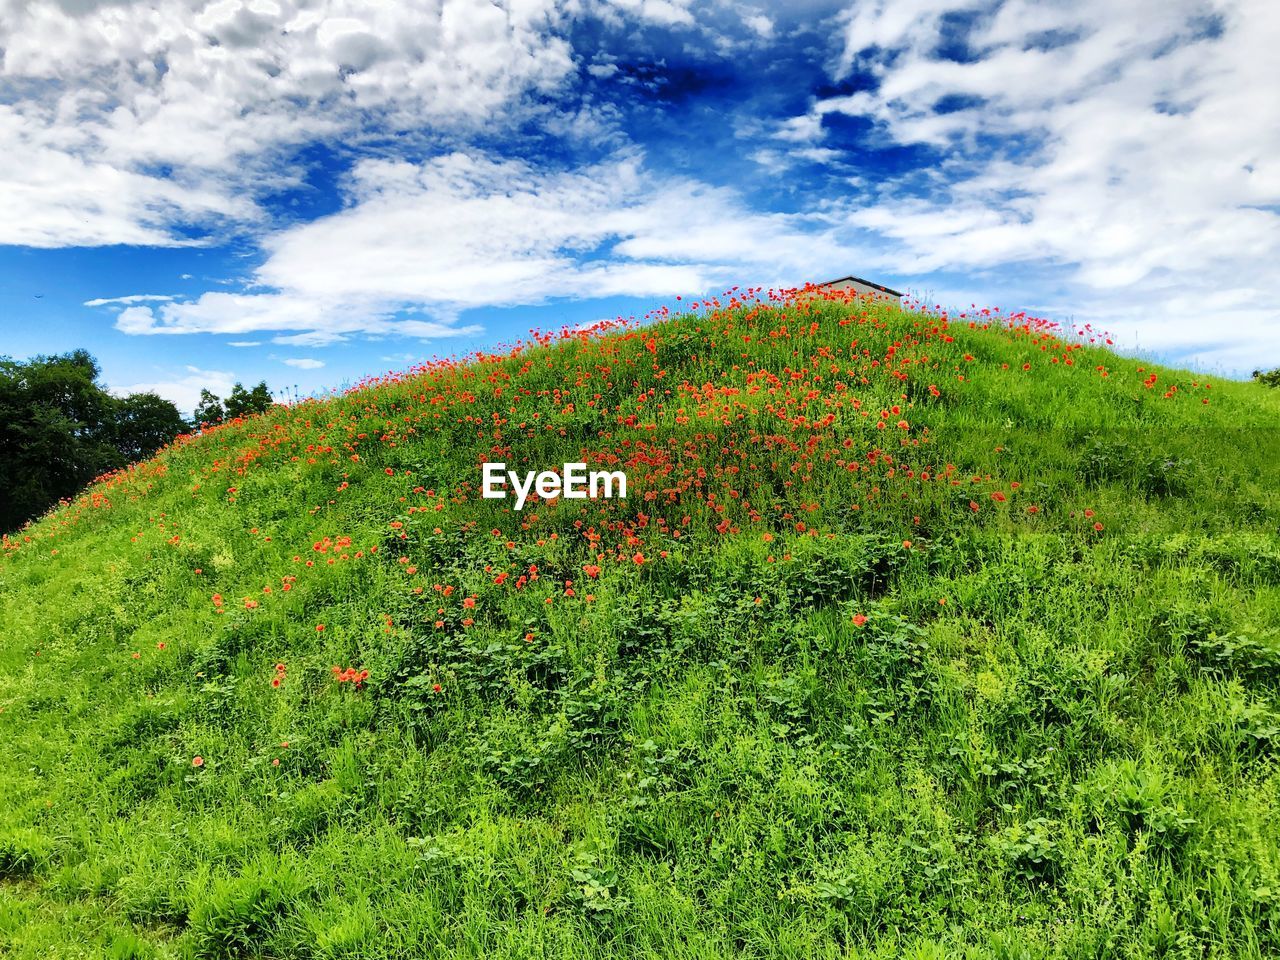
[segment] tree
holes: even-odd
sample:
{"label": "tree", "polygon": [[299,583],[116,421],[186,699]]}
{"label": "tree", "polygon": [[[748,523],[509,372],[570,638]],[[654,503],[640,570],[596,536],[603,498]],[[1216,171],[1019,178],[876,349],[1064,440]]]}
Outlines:
{"label": "tree", "polygon": [[195,411],[195,423],[217,423],[222,421],[264,412],[272,406],[273,399],[266,382],[262,381],[250,390],[237,380],[225,402],[207,389],[202,389],[200,402]]}
{"label": "tree", "polygon": [[25,362],[0,357],[0,512],[0,530],[10,530],[44,511],[61,499],[71,497],[94,478],[131,461],[148,457],[188,427],[173,404],[152,393],[115,398],[98,383],[99,366],[85,350],[54,356],[38,356]]}
{"label": "tree", "polygon": [[196,425],[218,423],[227,417],[220,398],[207,389],[202,389],[199,402],[194,412],[194,421]]}
{"label": "tree", "polygon": [[263,413],[271,407],[273,400],[269,389],[265,381],[261,381],[249,391],[239,382],[235,383],[232,390],[225,403],[226,418],[244,417],[256,413]]}
{"label": "tree", "polygon": [[9,529],[42,512],[59,499],[70,496],[95,477],[122,464],[123,458],[112,441],[115,401],[96,381],[100,371],[95,360],[83,349],[59,356],[38,356],[25,363],[0,357],[0,487],[6,494],[0,501],[0,529]]}
{"label": "tree", "polygon": [[1270,371],[1265,372],[1260,370],[1255,370],[1252,375],[1253,379],[1264,385],[1272,387],[1280,387],[1280,366]]}
{"label": "tree", "polygon": [[149,458],[159,449],[190,428],[173,403],[153,393],[138,393],[116,400],[115,435],[115,446],[126,462]]}

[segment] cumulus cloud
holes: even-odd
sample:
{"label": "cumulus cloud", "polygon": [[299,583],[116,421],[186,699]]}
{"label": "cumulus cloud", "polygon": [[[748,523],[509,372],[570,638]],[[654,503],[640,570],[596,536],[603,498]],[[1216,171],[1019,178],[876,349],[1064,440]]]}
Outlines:
{"label": "cumulus cloud", "polygon": [[695,18],[691,10],[692,0],[596,0],[593,12],[606,18],[611,16],[631,19],[663,26],[689,26],[694,24]]}
{"label": "cumulus cloud", "polygon": [[1135,339],[1185,352],[1229,326],[1238,347],[1197,350],[1197,355],[1233,365],[1263,343],[1276,348],[1274,295],[1256,280],[1272,273],[1280,255],[1280,104],[1266,71],[1280,38],[1280,16],[1267,0],[1206,3],[1195,0],[1139,0],[1119,6],[1101,0],[1059,5],[1017,0],[995,5],[969,0],[876,0],[854,6],[846,16],[835,79],[855,69],[872,73],[877,82],[869,89],[816,101],[809,111],[778,128],[778,140],[821,145],[829,115],[846,114],[872,120],[876,142],[937,148],[943,158],[925,190],[918,179],[878,184],[870,202],[848,212],[848,223],[882,236],[896,270],[917,275],[1016,264],[1055,264],[1064,269],[1076,313],[1125,330]]}
{"label": "cumulus cloud", "polygon": [[350,204],[340,212],[281,231],[264,241],[267,257],[252,279],[264,292],[208,292],[194,300],[125,308],[116,320],[119,330],[135,334],[282,332],[275,342],[309,347],[334,342],[354,333],[434,338],[477,332],[476,326],[458,327],[452,318],[465,308],[536,303],[555,297],[662,296],[702,291],[737,282],[747,273],[770,281],[799,283],[815,274],[843,270],[857,256],[865,263],[871,254],[824,217],[753,212],[737,193],[692,179],[660,178],[647,172],[639,155],[630,152],[584,169],[549,171],[521,162],[455,152],[420,164],[377,160],[361,161],[353,172]]}
{"label": "cumulus cloud", "polygon": [[109,244],[176,245],[222,225],[251,223],[264,216],[253,198],[298,176],[281,162],[291,148],[321,139],[362,135],[373,122],[384,132],[459,129],[520,115],[511,105],[554,91],[574,68],[568,44],[557,30],[565,15],[554,0],[408,0],[391,4],[365,0],[159,0],[155,2],[67,3],[57,0],[0,0],[0,74],[10,92],[0,110],[0,243],[42,247]]}
{"label": "cumulus cloud", "polygon": [[[460,319],[470,308],[618,295],[661,297],[748,282],[787,284],[858,270],[902,286],[916,278],[944,302],[977,286],[1017,294],[1009,306],[1063,308],[1147,342],[1229,365],[1276,342],[1276,313],[1264,282],[1280,255],[1280,104],[1266,70],[1280,41],[1280,18],[1270,0],[1080,0],[860,0],[830,21],[825,0],[779,5],[678,0],[277,0],[0,0],[0,217],[0,245],[200,244],[242,231],[261,255],[246,281],[183,299],[145,293],[87,301],[117,311],[116,326],[130,335],[229,334],[239,346],[270,342],[301,351],[357,336],[442,338],[479,332]],[[823,56],[814,41],[829,40],[829,91],[793,116],[777,116],[757,97],[728,119],[753,157],[794,201],[783,214],[760,209],[761,195],[709,183],[719,172],[652,170],[627,137],[626,103],[593,95],[600,88],[631,90],[635,65],[602,44],[574,51],[575,26],[588,17],[637,39],[678,37],[680,62],[721,68],[767,46],[775,63]],[[316,142],[344,145],[336,211],[310,221],[279,220],[270,195],[304,182],[296,150]],[[1204,337],[1206,314],[1232,335]],[[528,129],[557,145],[525,148]],[[884,167],[872,156],[879,147],[899,148]],[[849,129],[873,128],[856,150]],[[697,97],[692,80],[671,95]]]}
{"label": "cumulus cloud", "polygon": [[[265,193],[300,183],[305,171],[288,161],[297,149],[315,142],[359,143],[371,134],[429,141],[517,127],[531,118],[560,135],[595,140],[616,121],[607,107],[560,99],[579,69],[568,36],[572,20],[588,16],[615,23],[697,28],[691,0],[229,0],[115,0],[106,4],[50,0],[0,0],[0,78],[10,92],[0,104],[0,244],[46,247],[123,244],[149,246],[186,245],[236,229],[260,234],[271,214],[259,204]],[[768,18],[750,16],[751,29],[766,32]],[[587,68],[599,76],[617,68],[602,63]]]}
{"label": "cumulus cloud", "polygon": [[75,102],[45,108],[23,102],[0,104],[0,243],[42,248],[112,244],[181,246],[194,242],[177,229],[199,223],[210,227],[235,220],[250,221],[259,216],[255,205],[213,176],[205,177],[184,173],[168,179],[141,171],[130,164],[104,161],[90,134],[78,125],[79,108]]}
{"label": "cumulus cloud", "polygon": [[287,358],[282,361],[284,364],[298,369],[311,370],[323,368],[325,365],[324,361],[312,358]]}
{"label": "cumulus cloud", "polygon": [[231,392],[236,377],[230,372],[203,369],[189,365],[184,368],[184,373],[152,381],[110,385],[111,392],[120,396],[136,393],[151,392],[171,401],[185,415],[190,416],[198,405],[201,389],[208,389],[217,395],[224,396]]}
{"label": "cumulus cloud", "polygon": [[744,23],[763,39],[769,39],[773,36],[774,30],[774,23],[769,17],[762,14],[750,14],[744,18]]}
{"label": "cumulus cloud", "polygon": [[127,305],[146,302],[165,302],[175,300],[172,295],[133,294],[125,296],[109,298],[96,298],[83,302],[85,307],[96,307],[110,305]]}
{"label": "cumulus cloud", "polygon": [[195,300],[166,303],[155,309],[139,306],[128,307],[117,316],[116,327],[123,332],[136,335],[233,334],[296,331],[272,337],[272,343],[300,347],[322,346],[342,341],[354,333],[374,337],[394,335],[427,338],[448,337],[481,332],[479,327],[397,316],[400,308],[388,300],[332,299],[297,288],[284,292],[244,293],[206,292]]}

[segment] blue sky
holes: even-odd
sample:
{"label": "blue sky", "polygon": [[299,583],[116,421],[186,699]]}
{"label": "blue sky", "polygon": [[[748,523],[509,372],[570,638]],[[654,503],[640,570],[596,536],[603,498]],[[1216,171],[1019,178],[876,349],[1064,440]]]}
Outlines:
{"label": "blue sky", "polygon": [[1119,347],[1232,376],[1280,363],[1280,317],[1274,289],[1280,255],[1280,84],[1269,67],[1280,44],[1280,8],[1268,0],[1076,0],[918,0],[769,4],[712,0],[452,0],[425,2],[255,0],[0,0],[0,353],[18,357],[88,347],[114,390],[154,389],[189,409],[202,385],[223,393],[235,379],[311,393],[425,359],[513,341],[529,330],[617,316],[736,285],[793,285],[854,272],[950,307],[997,306],[1111,330]]}

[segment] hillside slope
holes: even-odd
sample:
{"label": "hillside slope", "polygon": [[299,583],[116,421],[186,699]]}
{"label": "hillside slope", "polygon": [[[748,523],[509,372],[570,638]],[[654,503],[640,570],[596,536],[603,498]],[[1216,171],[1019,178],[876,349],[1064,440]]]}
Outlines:
{"label": "hillside slope", "polygon": [[[806,295],[778,298],[748,290],[643,325],[539,337],[512,350],[371,381],[344,395],[216,428],[114,477],[2,544],[0,605],[0,951],[14,957],[835,956],[1274,956],[1280,949],[1280,635],[1280,392],[1151,366],[1026,317],[946,316]],[[627,472],[626,500],[496,501],[479,496],[482,461],[538,471],[577,461]]]}

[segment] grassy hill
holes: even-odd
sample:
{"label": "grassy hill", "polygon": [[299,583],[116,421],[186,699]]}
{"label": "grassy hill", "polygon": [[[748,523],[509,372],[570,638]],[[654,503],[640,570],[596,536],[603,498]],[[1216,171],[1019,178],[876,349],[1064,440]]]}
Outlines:
{"label": "grassy hill", "polygon": [[[500,354],[432,365],[185,439],[2,542],[0,588],[0,953],[14,958],[113,957],[1265,957],[1280,952],[1280,442],[1280,392],[1136,362],[1031,318],[905,312],[890,306],[746,291],[643,325],[539,337]],[[627,500],[483,500],[481,462],[541,470],[577,461],[628,473]]]}

